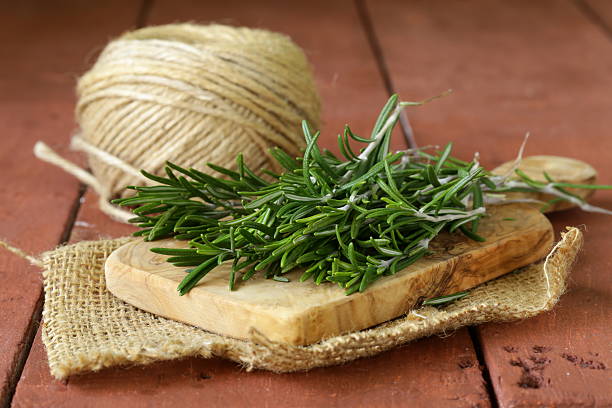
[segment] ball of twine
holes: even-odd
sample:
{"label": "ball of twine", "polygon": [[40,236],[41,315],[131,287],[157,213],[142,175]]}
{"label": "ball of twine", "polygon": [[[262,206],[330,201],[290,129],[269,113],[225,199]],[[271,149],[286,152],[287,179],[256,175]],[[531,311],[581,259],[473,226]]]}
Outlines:
{"label": "ball of twine", "polygon": [[[93,67],[78,82],[78,100],[76,115],[81,131],[73,138],[72,146],[87,153],[90,167],[104,201],[122,193],[127,185],[142,185],[148,182],[139,172],[139,168],[161,175],[166,160],[205,171],[207,161],[234,169],[238,153],[243,153],[246,164],[256,172],[263,168],[279,170],[267,149],[275,145],[297,156],[304,144],[300,121],[306,119],[315,129],[319,124],[319,101],[309,64],[302,50],[286,36],[264,30],[215,25],[174,24],[150,27],[127,33],[107,45]],[[38,157],[46,155],[39,146]],[[115,218],[124,218],[115,213]]]}

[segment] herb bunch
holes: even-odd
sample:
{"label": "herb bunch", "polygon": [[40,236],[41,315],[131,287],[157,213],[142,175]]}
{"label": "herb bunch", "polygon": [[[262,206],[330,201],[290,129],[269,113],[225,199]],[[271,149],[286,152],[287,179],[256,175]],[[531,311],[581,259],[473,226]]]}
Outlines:
{"label": "herb bunch", "polygon": [[[289,281],[285,274],[297,268],[303,269],[300,281],[311,279],[317,284],[332,282],[344,289],[347,295],[364,290],[376,280],[396,273],[429,253],[429,243],[442,231],[459,232],[474,240],[484,240],[478,233],[479,220],[486,215],[486,203],[504,201],[502,193],[513,191],[538,191],[553,194],[559,199],[570,200],[589,210],[602,210],[588,205],[579,197],[567,191],[566,187],[599,188],[610,187],[534,181],[517,169],[518,180],[511,180],[506,176],[494,176],[480,166],[476,158],[468,163],[451,156],[452,144],[433,154],[419,149],[389,152],[392,132],[404,107],[420,105],[425,102],[400,102],[395,94],[387,102],[376,121],[370,138],[362,138],[346,127],[337,140],[342,158],[318,147],[319,132],[313,132],[304,120],[303,131],[307,146],[302,157],[294,158],[275,147],[270,153],[284,169],[283,175],[265,171],[271,181],[258,177],[238,155],[236,171],[211,164],[207,165],[222,176],[214,177],[192,168],[188,169],[167,162],[165,177],[141,172],[159,185],[127,187],[136,191],[136,196],[113,201],[124,206],[137,206],[133,211],[136,217],[130,220],[141,228],[136,234],[150,241],[170,237],[189,241],[189,249],[153,248],[153,252],[170,256],[167,260],[176,266],[186,268],[186,276],[178,287],[179,294],[185,294],[218,265],[232,261],[228,287],[233,291],[239,279],[245,281],[257,273],[281,282]],[[358,153],[350,146],[356,142],[366,144]]]}

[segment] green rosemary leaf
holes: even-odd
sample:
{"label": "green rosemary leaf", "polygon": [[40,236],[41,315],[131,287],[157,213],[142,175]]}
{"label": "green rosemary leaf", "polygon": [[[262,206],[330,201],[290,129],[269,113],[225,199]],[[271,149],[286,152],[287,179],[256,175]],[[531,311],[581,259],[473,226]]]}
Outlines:
{"label": "green rosemary leaf", "polygon": [[237,267],[240,257],[235,257],[233,263],[232,262],[232,267],[230,271],[229,282],[229,287],[230,291],[236,290],[235,289],[235,279],[236,271],[238,270]]}
{"label": "green rosemary leaf", "polygon": [[168,185],[176,187],[179,187],[179,183],[174,180],[167,178],[162,177],[149,173],[144,170],[141,170],[141,174],[147,178],[153,181],[155,181],[159,183]]}
{"label": "green rosemary leaf", "polygon": [[575,189],[587,189],[604,190],[608,190],[612,189],[612,185],[607,185],[585,184],[579,184],[560,182],[554,182],[550,184],[550,185],[554,187],[577,188]]}
{"label": "green rosemary leaf", "polygon": [[207,166],[216,171],[222,174],[224,174],[230,177],[235,180],[240,180],[240,174],[234,171],[228,169],[221,166],[216,165],[212,163],[207,163]]}
{"label": "green rosemary leaf", "polygon": [[475,241],[482,242],[486,241],[486,239],[476,233],[472,232],[472,231],[467,229],[463,224],[459,228],[467,237]]}
{"label": "green rosemary leaf", "polygon": [[461,291],[463,292],[458,292],[450,295],[446,295],[425,300],[423,303],[424,306],[437,306],[449,303],[455,301],[464,297],[468,295],[470,291]]}
{"label": "green rosemary leaf", "polygon": [[441,185],[436,175],[436,171],[437,171],[432,165],[428,164],[425,168],[425,176],[429,183],[436,187],[442,186]]}
{"label": "green rosemary leaf", "polygon": [[[472,208],[474,209],[481,208],[484,203],[483,197],[482,188],[478,183],[472,184]],[[476,233],[478,229],[480,218],[475,218],[472,222],[471,232]]]}
{"label": "green rosemary leaf", "polygon": [[190,249],[168,248],[151,248],[150,250],[155,253],[165,255],[181,256],[182,255],[192,255],[196,253],[196,250],[191,248]]}
{"label": "green rosemary leaf", "polygon": [[192,288],[209,272],[217,265],[217,257],[211,257],[206,261],[201,264],[189,272],[187,276],[182,280],[177,289],[181,296],[188,292]]}
{"label": "green rosemary leaf", "polygon": [[245,209],[253,209],[258,208],[267,203],[273,200],[277,199],[283,195],[283,191],[275,191],[264,196],[245,205],[244,206]]}
{"label": "green rosemary leaf", "polygon": [[363,182],[379,173],[383,170],[385,161],[391,163],[399,159],[404,153],[397,153],[387,156],[383,161],[378,163],[372,167],[366,173],[350,182],[343,185],[339,187],[340,191],[349,189],[354,186]]}
{"label": "green rosemary leaf", "polygon": [[242,280],[244,281],[249,280],[254,274],[256,272],[254,267],[252,267],[243,275]]}
{"label": "green rosemary leaf", "polygon": [[[308,143],[302,161],[302,175],[304,180],[304,184],[308,189],[311,194],[316,194],[316,189],[311,179],[309,168],[310,164],[310,156],[315,148],[319,134],[318,132],[315,136],[306,136]],[[304,134],[309,135],[308,126],[306,121],[303,121]]]}
{"label": "green rosemary leaf", "polygon": [[294,159],[281,149],[277,147],[273,147],[275,148],[270,149],[270,152],[275,159],[288,171],[290,172],[299,168],[298,164]]}
{"label": "green rosemary leaf", "polygon": [[452,141],[446,145],[444,150],[440,156],[437,160],[435,167],[435,173],[439,173],[442,168],[442,167],[448,158],[449,158],[453,145]]}
{"label": "green rosemary leaf", "polygon": [[394,93],[388,100],[382,109],[376,121],[372,131],[372,139],[378,134],[384,125],[390,114],[397,106],[398,100],[398,95]]}

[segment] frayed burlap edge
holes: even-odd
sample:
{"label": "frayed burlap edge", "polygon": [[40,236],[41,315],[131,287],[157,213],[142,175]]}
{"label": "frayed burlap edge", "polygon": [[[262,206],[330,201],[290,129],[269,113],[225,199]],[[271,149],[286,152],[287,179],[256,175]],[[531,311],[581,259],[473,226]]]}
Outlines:
{"label": "frayed burlap edge", "polygon": [[423,307],[397,319],[370,329],[331,338],[310,346],[293,346],[272,342],[253,330],[251,341],[242,341],[207,332],[203,330],[144,312],[116,298],[106,290],[103,263],[112,251],[127,242],[130,238],[84,242],[60,248],[43,255],[45,297],[42,334],[52,375],[60,380],[72,375],[118,365],[137,364],[195,356],[207,358],[221,356],[241,363],[248,369],[264,369],[276,372],[290,372],[344,363],[359,358],[373,355],[416,339],[453,330],[463,326],[493,321],[507,321],[527,318],[551,309],[565,290],[566,279],[583,241],[582,233],[578,229],[570,227],[545,260],[521,269],[473,289],[468,296],[443,308]]}

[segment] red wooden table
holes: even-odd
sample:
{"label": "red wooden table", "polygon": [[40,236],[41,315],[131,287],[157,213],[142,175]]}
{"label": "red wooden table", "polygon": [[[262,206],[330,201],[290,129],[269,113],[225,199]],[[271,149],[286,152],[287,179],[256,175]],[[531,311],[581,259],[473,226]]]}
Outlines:
{"label": "red wooden table", "polygon": [[[95,195],[63,172],[33,158],[33,143],[40,138],[73,160],[83,160],[65,149],[74,126],[74,81],[94,60],[96,54],[110,38],[134,27],[180,21],[218,22],[267,28],[289,34],[306,51],[315,69],[324,109],[324,144],[334,149],[334,135],[347,122],[363,133],[373,124],[374,115],[391,92],[399,92],[404,99],[419,100],[453,87],[455,95],[408,113],[418,145],[455,143],[458,156],[470,157],[479,150],[484,166],[493,166],[512,158],[526,130],[532,133],[526,153],[564,155],[588,161],[600,171],[601,181],[612,185],[612,3],[606,0],[494,1],[295,1],[109,1],[92,4],[75,0],[40,2],[27,0],[2,4],[0,16],[0,238],[35,254],[65,242],[129,234],[132,228],[111,221],[97,210]],[[74,377],[63,383],[51,379],[39,331],[42,304],[40,271],[6,251],[0,252],[0,405],[21,407],[40,406],[304,406],[612,406],[611,356],[612,288],[610,243],[612,218],[571,210],[551,216],[557,231],[566,225],[585,225],[586,245],[571,277],[569,290],[554,311],[522,322],[486,325],[458,330],[444,338],[430,337],[380,355],[338,367],[319,369],[306,373],[278,375],[260,371],[246,373],[236,364],[218,359],[190,359],[147,366],[115,369]],[[612,209],[612,194],[599,193],[593,203]],[[525,381],[525,375],[536,375],[536,382]]]}

